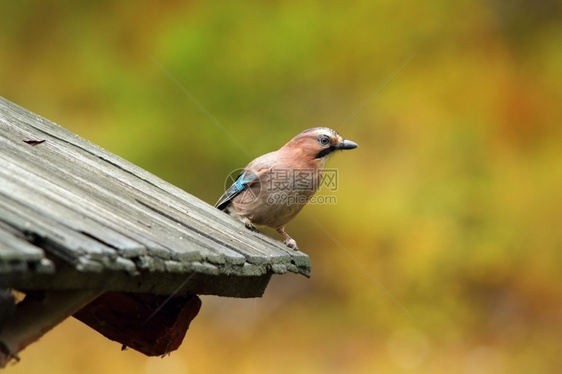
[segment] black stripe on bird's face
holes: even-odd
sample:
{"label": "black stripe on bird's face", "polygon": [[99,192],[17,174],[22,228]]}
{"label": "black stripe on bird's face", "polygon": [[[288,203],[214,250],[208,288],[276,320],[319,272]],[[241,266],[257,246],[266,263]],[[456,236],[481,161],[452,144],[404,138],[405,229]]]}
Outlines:
{"label": "black stripe on bird's face", "polygon": [[335,146],[330,146],[320,151],[315,157],[316,158],[321,158],[326,156],[337,149],[336,148]]}
{"label": "black stripe on bird's face", "polygon": [[348,150],[357,148],[359,146],[354,142],[349,140],[343,139],[338,143],[334,144],[320,151],[315,157],[316,158],[320,158],[324,157],[328,155],[332,152],[338,150]]}

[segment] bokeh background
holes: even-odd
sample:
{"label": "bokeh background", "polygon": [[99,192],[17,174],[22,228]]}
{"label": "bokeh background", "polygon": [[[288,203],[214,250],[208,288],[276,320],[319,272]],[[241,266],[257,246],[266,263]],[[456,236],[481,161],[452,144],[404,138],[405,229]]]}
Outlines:
{"label": "bokeh background", "polygon": [[[339,129],[342,135],[361,144],[359,149],[334,156],[329,166],[338,169],[337,204],[308,206],[287,229],[313,260],[312,278],[289,275],[275,276],[263,298],[242,300],[203,296],[203,307],[179,350],[164,358],[147,358],[133,351],[127,351],[71,318],[21,353],[22,361],[8,370],[14,373],[348,373],[558,373],[562,367],[562,5],[558,0],[394,1],[250,1],[242,3],[219,1],[136,1],[58,2],[1,0],[0,5],[0,95],[47,118],[138,165],[211,204],[221,195],[226,176],[258,155],[276,149],[305,128],[323,126]],[[413,320],[361,269],[361,265],[413,316]],[[248,154],[222,130],[221,125],[247,150]]]}

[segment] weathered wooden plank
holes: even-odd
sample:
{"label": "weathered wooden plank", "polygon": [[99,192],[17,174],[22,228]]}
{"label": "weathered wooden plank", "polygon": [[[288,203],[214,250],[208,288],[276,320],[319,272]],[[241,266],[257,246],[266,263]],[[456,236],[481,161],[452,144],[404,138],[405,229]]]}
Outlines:
{"label": "weathered wooden plank", "polygon": [[[247,259],[251,262],[258,264],[263,264],[264,260],[272,263],[289,261],[289,257],[287,257],[287,252],[283,250],[278,253],[273,252],[265,246],[258,242],[258,244],[247,241],[243,245],[249,246],[250,249],[255,251],[257,253],[246,252]],[[32,135],[29,131],[25,131],[20,128],[20,136],[24,138],[40,138],[43,140],[46,136],[39,136],[36,134]],[[214,238],[223,236],[222,241],[233,240],[219,231],[218,231],[208,235],[203,235],[203,237]],[[73,161],[80,160],[81,155],[77,153],[72,153],[69,158]],[[197,223],[196,221],[183,225],[186,229],[192,229]],[[208,256],[211,261],[215,262],[220,260],[221,255],[217,256]],[[189,218],[184,216],[175,219],[174,221],[182,223]],[[53,143],[52,141],[46,142],[40,145],[48,148]],[[125,188],[129,187],[133,183],[125,183],[120,187]],[[195,231],[200,234],[200,233],[204,232],[202,228],[200,228]],[[88,175],[96,175],[89,170],[88,170]],[[148,199],[155,199],[151,196],[144,196]],[[217,248],[215,244],[207,248]],[[203,229],[207,230],[211,226],[208,226]],[[109,188],[104,188],[105,192],[109,190]],[[223,251],[224,247],[217,247]],[[129,192],[133,193],[137,190],[129,191]],[[65,157],[62,153],[58,155]],[[59,150],[66,150],[64,147]],[[107,177],[107,175],[102,175],[102,177]],[[208,243],[212,245],[216,243]],[[57,147],[56,142],[54,147]],[[105,163],[104,166],[108,167]],[[125,177],[131,177],[126,175]],[[161,200],[157,201],[161,203]]]}
{"label": "weathered wooden plank", "polygon": [[2,236],[6,247],[16,248],[16,244],[45,250],[43,255],[50,258],[55,255],[56,278],[43,273],[31,275],[17,285],[30,289],[41,287],[55,289],[70,285],[77,288],[166,294],[172,291],[189,275],[190,292],[249,297],[261,295],[271,274],[290,271],[309,275],[311,263],[305,254],[290,250],[277,240],[246,230],[242,224],[178,188],[44,119],[0,98],[0,224],[22,233],[19,238],[13,231]]}
{"label": "weathered wooden plank", "polygon": [[55,255],[56,257],[75,265],[78,271],[103,271],[102,261],[108,262],[117,257],[115,251],[106,245],[50,220],[46,217],[42,217],[28,207],[6,199],[0,194],[0,219],[5,223],[19,230],[26,236],[28,241]]}
{"label": "weathered wooden plank", "polygon": [[25,240],[15,235],[13,228],[9,227],[2,222],[0,222],[0,262],[21,261],[26,261],[37,262],[42,260],[45,256],[44,252],[42,249],[32,245]]}
{"label": "weathered wooden plank", "polygon": [[[91,217],[86,216],[83,211],[79,211],[76,206],[86,201],[91,206],[93,198],[91,193],[86,193],[84,197],[77,193],[73,193],[68,184],[64,187],[57,185],[28,169],[23,169],[17,159],[7,157],[5,148],[4,153],[0,155],[0,163],[3,167],[0,171],[0,177],[3,188],[8,190],[12,198],[21,201],[32,201],[37,210],[51,211],[53,216],[58,215],[62,216],[69,225],[78,225],[74,229],[85,231],[90,230],[94,232],[102,230],[110,242],[118,244],[117,248],[124,250],[142,250],[145,246],[127,236],[120,233],[107,226],[99,228],[99,220],[97,216]],[[35,188],[38,183],[42,185],[41,189]],[[0,137],[0,147],[4,146]],[[46,166],[44,172],[50,172]],[[100,211],[96,210],[99,216]]]}
{"label": "weathered wooden plank", "polygon": [[[25,158],[25,163],[18,159],[18,151],[10,147],[10,143],[4,142],[0,139],[0,144],[3,148],[3,155],[12,159],[4,160],[3,164],[12,168],[11,172],[16,173],[22,188],[26,183],[34,194],[45,194],[58,205],[66,206],[71,210],[75,210],[79,214],[88,216],[90,220],[106,222],[106,226],[120,228],[125,227],[130,230],[138,227],[134,223],[143,217],[136,220],[122,215],[130,209],[130,199],[125,199],[126,196],[108,196],[107,191],[111,190],[111,180],[102,185],[100,181],[104,180],[102,175],[95,184],[81,177],[89,172],[81,168],[63,168],[57,169],[54,165],[61,160],[51,160],[47,163],[44,162],[46,152],[40,157],[27,154]],[[146,245],[121,245],[106,238],[108,242],[112,242],[116,248],[127,252],[140,254],[146,251]],[[151,248],[152,252],[162,257],[171,258],[170,250],[153,242]],[[137,224],[141,231],[149,232],[152,230],[145,230],[145,225]],[[33,188],[37,183],[41,183],[42,188],[38,191]],[[50,144],[46,142],[40,145],[46,147]],[[111,231],[101,230],[107,234]],[[37,147],[27,147],[35,150]],[[107,235],[101,235],[101,240]]]}
{"label": "weathered wooden plank", "polygon": [[[84,233],[111,248],[139,255],[147,253],[147,245],[131,239],[125,234],[115,230],[124,229],[134,232],[134,227],[147,232],[146,237],[152,236],[151,229],[139,224],[135,225],[128,222],[135,222],[123,216],[126,210],[111,211],[111,207],[118,208],[127,203],[113,202],[97,202],[95,197],[87,194],[83,195],[74,193],[68,188],[63,188],[43,179],[39,176],[30,172],[23,170],[0,155],[0,162],[5,167],[0,172],[0,177],[4,186],[9,189],[11,197],[19,201],[34,201],[34,210],[47,213],[51,222],[60,222],[78,232]],[[170,259],[172,250],[153,241],[151,248],[152,255],[166,259]],[[42,190],[33,190],[33,184],[42,183]],[[202,258],[196,251],[192,251],[192,259]],[[137,237],[143,238],[143,234],[137,231]]]}
{"label": "weathered wooden plank", "polygon": [[[56,174],[66,176],[68,171],[47,170],[40,165],[26,164],[27,170],[23,170],[17,160],[2,160],[7,169],[6,173],[19,173],[18,178],[33,185],[40,182],[44,184],[43,189],[48,195],[47,200],[41,201],[41,206],[49,206],[49,199],[53,200],[48,210],[56,210],[66,206],[65,216],[71,215],[73,206],[79,205],[81,210],[79,214],[90,219],[88,230],[93,231],[91,235],[106,243],[110,243],[119,250],[126,251],[130,256],[137,247],[139,255],[144,247],[133,241],[128,241],[125,236],[114,232],[106,226],[96,231],[95,220],[101,220],[112,219],[110,224],[125,227],[130,231],[139,228],[150,236],[154,231],[154,217],[161,221],[163,228],[159,228],[159,231],[169,231],[166,237],[173,240],[177,238],[188,239],[183,242],[189,245],[189,249],[178,255],[177,251],[183,249],[176,240],[174,251],[157,251],[158,248],[150,247],[151,254],[167,259],[173,257],[177,259],[197,259],[201,257],[200,253],[210,249],[212,253],[208,253],[205,257],[209,260],[216,263],[224,263],[223,253],[212,252],[213,241],[199,248],[192,249],[193,244],[208,241],[205,237],[199,238],[195,235],[160,217],[151,210],[137,204],[139,202],[124,201],[114,194],[109,194],[111,188],[106,184],[104,189],[92,190],[87,187],[96,186],[81,178],[78,190],[72,187],[71,181],[64,181],[58,185],[47,180],[48,176]],[[235,253],[230,253],[230,260],[234,263],[243,264],[245,258]],[[133,212],[133,217],[128,214],[135,206],[137,211]],[[69,220],[76,225],[81,221]],[[107,237],[107,233],[113,233],[113,237]],[[85,232],[86,228],[76,228]],[[99,195],[103,198],[96,200]],[[118,236],[117,240],[111,240]],[[116,207],[118,213],[114,212]],[[123,245],[124,241],[128,245]],[[31,156],[28,161],[33,159]]]}

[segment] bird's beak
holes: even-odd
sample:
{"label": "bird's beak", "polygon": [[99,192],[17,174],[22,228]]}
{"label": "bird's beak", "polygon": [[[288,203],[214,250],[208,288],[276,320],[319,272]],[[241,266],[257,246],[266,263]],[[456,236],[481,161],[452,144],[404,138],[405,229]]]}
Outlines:
{"label": "bird's beak", "polygon": [[354,149],[358,147],[358,144],[354,142],[349,140],[343,139],[341,143],[337,144],[336,148],[342,150],[347,150]]}

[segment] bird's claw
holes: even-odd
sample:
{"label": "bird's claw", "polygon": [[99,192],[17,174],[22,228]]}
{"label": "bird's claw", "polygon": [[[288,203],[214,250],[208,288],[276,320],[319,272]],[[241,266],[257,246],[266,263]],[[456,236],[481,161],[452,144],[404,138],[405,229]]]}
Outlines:
{"label": "bird's claw", "polygon": [[287,246],[295,251],[298,251],[299,249],[295,240],[291,238],[284,241],[284,245],[285,243]]}
{"label": "bird's claw", "polygon": [[244,222],[245,227],[251,231],[255,232],[259,232],[259,230],[248,220]]}

